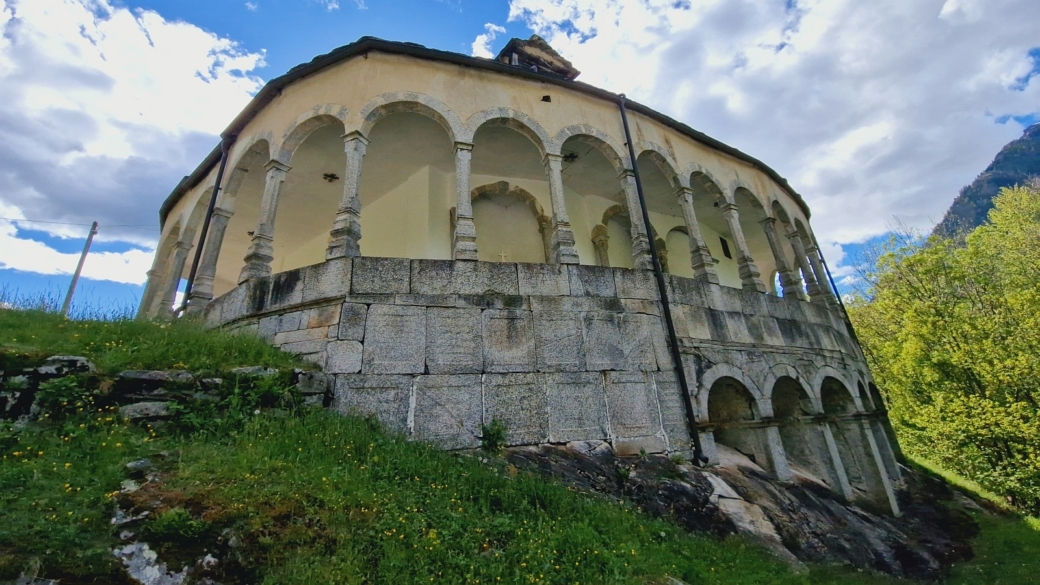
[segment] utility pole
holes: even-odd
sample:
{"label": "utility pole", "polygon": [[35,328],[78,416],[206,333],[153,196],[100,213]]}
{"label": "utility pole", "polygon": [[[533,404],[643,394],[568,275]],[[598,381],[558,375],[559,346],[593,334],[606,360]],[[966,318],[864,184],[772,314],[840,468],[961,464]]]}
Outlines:
{"label": "utility pole", "polygon": [[98,231],[98,222],[94,221],[91,226],[86,242],[65,298],[61,312],[63,316],[67,316],[71,303],[74,292],[92,242],[93,237]]}

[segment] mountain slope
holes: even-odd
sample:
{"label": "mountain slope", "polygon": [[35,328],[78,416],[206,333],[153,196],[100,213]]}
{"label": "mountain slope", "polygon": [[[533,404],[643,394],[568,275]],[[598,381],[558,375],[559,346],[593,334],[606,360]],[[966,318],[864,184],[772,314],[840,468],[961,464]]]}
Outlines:
{"label": "mountain slope", "polygon": [[951,237],[970,231],[985,222],[988,212],[992,207],[992,200],[1001,188],[1025,183],[1032,178],[1040,176],[1040,124],[1035,124],[1026,129],[1022,137],[1005,145],[992,162],[971,184],[963,188],[933,232],[937,235]]}

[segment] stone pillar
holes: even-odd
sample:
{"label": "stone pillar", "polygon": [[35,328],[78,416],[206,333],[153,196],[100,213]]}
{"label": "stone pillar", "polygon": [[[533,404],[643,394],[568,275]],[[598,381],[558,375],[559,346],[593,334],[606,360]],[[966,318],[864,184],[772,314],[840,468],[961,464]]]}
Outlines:
{"label": "stone pillar", "polygon": [[253,235],[250,247],[244,259],[245,263],[238,280],[240,284],[251,279],[270,276],[272,270],[270,264],[273,259],[273,248],[274,226],[280,190],[290,167],[272,159],[265,167],[267,172],[265,189],[261,203],[258,225]]}
{"label": "stone pillar", "polygon": [[551,262],[559,264],[579,264],[579,258],[574,247],[575,241],[566,210],[562,173],[562,155],[556,154],[546,154],[543,161],[549,184],[552,208]]}
{"label": "stone pillar", "polygon": [[161,301],[157,316],[168,316],[172,311],[171,307],[176,300],[176,295],[180,279],[183,273],[188,254],[192,247],[192,243],[179,240],[174,244],[174,249],[167,276],[166,286]]}
{"label": "stone pillar", "polygon": [[887,499],[891,510],[894,516],[900,516],[901,514],[896,495],[883,461],[878,445],[870,428],[869,421],[865,420],[860,420],[861,429],[868,443],[870,450],[870,455],[875,465]]}
{"label": "stone pillar", "polygon": [[808,257],[801,238],[795,229],[786,234],[794,251],[796,263],[802,274],[806,285],[806,291],[810,301],[819,304],[825,304],[825,302],[808,260]]}
{"label": "stone pillar", "polygon": [[160,287],[160,281],[163,273],[154,266],[159,266],[158,255],[153,263],[153,269],[148,270],[146,283],[136,317],[138,319],[143,319],[151,316],[156,300],[156,294]]}
{"label": "stone pillar", "polygon": [[737,205],[731,203],[722,204],[722,211],[738,249],[738,266],[743,288],[747,290],[753,290],[764,293],[766,289],[764,284],[761,280],[759,272],[751,256],[740,225]]}
{"label": "stone pillar", "polygon": [[453,260],[478,260],[475,225],[473,219],[471,192],[471,161],[473,144],[469,143],[457,142],[455,146],[456,191],[455,226],[453,236]]}
{"label": "stone pillar", "polygon": [[361,205],[359,193],[363,159],[369,142],[359,131],[353,131],[343,136],[346,159],[344,178],[343,193],[330,235],[331,239],[326,252],[326,259],[330,260],[335,258],[360,256],[359,242],[362,236],[360,219]]}
{"label": "stone pillar", "polygon": [[596,254],[597,260],[599,266],[608,267],[610,266],[608,249],[609,237],[606,226],[598,224],[592,229],[592,240]]}
{"label": "stone pillar", "polygon": [[709,465],[717,466],[720,462],[717,448],[713,432],[705,430],[699,430],[698,433],[699,438],[703,455],[707,458]]}
{"label": "stone pillar", "polygon": [[848,502],[852,501],[854,494],[843,463],[841,459],[838,447],[831,427],[829,423],[821,423],[821,427],[834,473],[838,480],[839,485],[831,487]]}
{"label": "stone pillar", "polygon": [[624,170],[619,176],[625,196],[625,204],[630,219],[634,268],[648,270],[653,270],[653,263],[650,253],[648,231],[648,226],[644,226],[635,180],[634,172],[630,170]]}
{"label": "stone pillar", "polygon": [[213,213],[203,253],[189,299],[188,312],[193,314],[202,312],[213,297],[214,282],[217,264],[227,226],[233,212],[216,206]]}
{"label": "stone pillar", "polygon": [[676,195],[682,211],[688,235],[691,257],[691,266],[695,280],[718,284],[719,280],[714,268],[714,261],[703,239],[695,213],[693,203],[693,193],[692,189],[684,187],[677,190]]}
{"label": "stone pillar", "polygon": [[836,298],[831,288],[827,273],[823,266],[819,251],[811,240],[807,242],[806,251],[811,268],[815,274],[819,289],[826,305],[830,307],[837,306]]}
{"label": "stone pillar", "polygon": [[759,222],[765,233],[772,253],[774,257],[782,288],[784,297],[793,296],[801,298],[803,291],[803,286],[800,278],[792,272],[775,228],[775,218],[768,217]]}
{"label": "stone pillar", "polygon": [[764,428],[766,445],[767,451],[772,469],[779,481],[792,481],[794,476],[789,466],[778,427],[776,423],[772,423]]}

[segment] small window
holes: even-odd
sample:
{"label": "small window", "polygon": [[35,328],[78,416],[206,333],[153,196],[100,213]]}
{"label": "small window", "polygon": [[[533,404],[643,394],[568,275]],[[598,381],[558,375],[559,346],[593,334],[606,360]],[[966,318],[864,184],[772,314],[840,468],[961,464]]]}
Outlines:
{"label": "small window", "polygon": [[541,99],[542,102],[551,102],[551,96],[549,95],[543,95]]}
{"label": "small window", "polygon": [[730,250],[729,245],[726,239],[720,236],[720,241],[723,253],[726,258],[732,259],[731,251]]}

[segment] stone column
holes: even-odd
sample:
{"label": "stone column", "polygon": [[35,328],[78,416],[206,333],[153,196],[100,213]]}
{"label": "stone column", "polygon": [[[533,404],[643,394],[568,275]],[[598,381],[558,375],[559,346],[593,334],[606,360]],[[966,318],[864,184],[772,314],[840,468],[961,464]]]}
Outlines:
{"label": "stone column", "polygon": [[626,208],[630,219],[634,268],[648,270],[653,270],[653,263],[650,253],[648,231],[648,226],[644,226],[635,180],[634,172],[626,169],[619,176],[624,191]]}
{"label": "stone column", "polygon": [[343,193],[330,235],[331,239],[326,252],[326,260],[343,257],[361,256],[359,242],[362,236],[360,219],[361,207],[359,192],[363,160],[369,141],[357,130],[343,136],[346,159],[344,178]]}
{"label": "stone column", "polygon": [[764,284],[761,280],[759,272],[753,261],[740,225],[737,205],[731,203],[725,203],[721,208],[729,227],[738,249],[738,266],[743,288],[747,290],[753,290],[764,293],[766,289]]}
{"label": "stone column", "polygon": [[[138,319],[142,319],[150,317],[155,305],[157,292],[160,286],[160,282],[162,275],[161,271],[154,267],[147,272],[147,278],[146,283],[136,317]],[[152,266],[158,265],[158,256]]]}
{"label": "stone column", "polygon": [[819,251],[811,240],[807,243],[806,250],[807,256],[811,267],[816,277],[817,283],[825,304],[830,307],[837,307],[836,298],[831,288],[829,278],[826,271],[823,266]]}
{"label": "stone column", "polygon": [[245,263],[238,280],[240,284],[248,280],[270,276],[272,270],[270,265],[273,259],[273,248],[274,226],[280,190],[290,167],[272,159],[265,167],[267,172],[265,189],[261,203],[258,225],[253,235],[250,247],[244,259]]}
{"label": "stone column", "polygon": [[478,260],[475,225],[473,219],[471,187],[471,160],[473,144],[460,142],[455,142],[456,195],[455,226],[453,236],[453,260]]}
{"label": "stone column", "polygon": [[772,469],[780,481],[791,481],[794,477],[788,463],[777,423],[772,423],[764,428],[767,451],[769,456]]}
{"label": "stone column", "polygon": [[192,243],[179,240],[174,244],[174,249],[167,276],[166,286],[157,315],[158,316],[168,316],[172,311],[171,307],[176,300],[176,295],[180,279],[183,273],[188,254],[192,247]]}
{"label": "stone column", "polygon": [[792,230],[786,235],[791,245],[795,255],[796,264],[802,273],[806,287],[806,291],[810,301],[819,304],[826,304],[824,300],[808,260],[808,257],[800,236],[796,230]]}
{"label": "stone column", "polygon": [[203,253],[189,299],[188,312],[193,314],[202,312],[213,297],[214,282],[217,264],[222,244],[228,224],[233,212],[216,206],[213,213]]}
{"label": "stone column", "polygon": [[579,258],[574,247],[575,239],[567,215],[562,177],[562,155],[556,154],[546,154],[543,161],[549,184],[552,207],[552,227],[551,244],[552,254],[550,262],[560,264],[579,264]]}
{"label": "stone column", "polygon": [[887,499],[891,510],[894,516],[900,516],[901,514],[896,495],[889,477],[889,474],[885,467],[880,451],[869,425],[869,421],[865,420],[860,420],[861,429],[867,441],[870,451],[870,455],[875,465]]}
{"label": "stone column", "polygon": [[848,503],[852,501],[854,494],[850,483],[835,440],[832,429],[829,423],[824,422],[820,425],[822,430],[834,472],[838,480],[839,485],[831,487],[841,495]]}
{"label": "stone column", "polygon": [[768,217],[759,222],[765,233],[772,253],[774,257],[784,296],[794,296],[801,299],[803,292],[803,286],[800,278],[792,272],[775,228],[776,218]]}
{"label": "stone column", "polygon": [[693,193],[692,189],[684,187],[679,189],[676,193],[683,215],[688,235],[691,257],[691,266],[695,280],[718,284],[719,280],[714,268],[714,261],[703,239],[695,213],[693,203]]}
{"label": "stone column", "polygon": [[605,225],[599,224],[592,229],[592,240],[597,258],[598,266],[610,267],[608,248],[609,240],[609,236]]}

